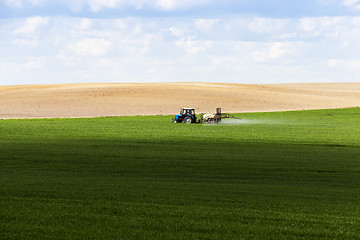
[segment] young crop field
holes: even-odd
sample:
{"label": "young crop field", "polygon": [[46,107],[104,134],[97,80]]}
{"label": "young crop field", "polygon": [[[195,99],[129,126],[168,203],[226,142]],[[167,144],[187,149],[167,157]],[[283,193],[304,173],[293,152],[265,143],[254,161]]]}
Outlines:
{"label": "young crop field", "polygon": [[348,109],[289,112],[236,114],[243,120],[231,120],[218,125],[202,124],[172,124],[170,116],[150,116],[68,119],[0,120],[0,239],[352,239],[360,237],[360,108]]}

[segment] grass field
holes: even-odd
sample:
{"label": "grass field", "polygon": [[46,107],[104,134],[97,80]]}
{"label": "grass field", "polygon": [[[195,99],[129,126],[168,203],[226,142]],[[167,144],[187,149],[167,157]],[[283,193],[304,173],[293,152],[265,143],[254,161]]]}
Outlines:
{"label": "grass field", "polygon": [[245,120],[218,125],[196,125],[172,124],[170,116],[160,116],[77,119],[0,120],[0,239],[354,239],[360,237],[360,109],[347,109],[269,113],[250,113],[237,115]]}

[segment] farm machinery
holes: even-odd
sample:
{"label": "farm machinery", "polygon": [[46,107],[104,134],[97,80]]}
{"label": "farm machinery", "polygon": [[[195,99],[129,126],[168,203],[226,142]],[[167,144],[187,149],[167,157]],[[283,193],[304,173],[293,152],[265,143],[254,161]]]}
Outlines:
{"label": "farm machinery", "polygon": [[174,123],[184,123],[188,124],[195,123],[204,123],[215,124],[220,123],[222,119],[227,118],[231,118],[240,119],[235,117],[228,114],[224,114],[221,112],[221,108],[217,108],[215,114],[209,113],[203,113],[199,114],[199,117],[196,116],[194,108],[183,108],[180,110],[180,114],[174,116],[176,117],[172,119],[173,124]]}
{"label": "farm machinery", "polygon": [[191,108],[182,108],[179,115],[175,115],[175,119],[174,117],[172,121],[174,123],[186,123],[188,124],[193,123],[197,123],[197,117],[195,113],[195,109]]}

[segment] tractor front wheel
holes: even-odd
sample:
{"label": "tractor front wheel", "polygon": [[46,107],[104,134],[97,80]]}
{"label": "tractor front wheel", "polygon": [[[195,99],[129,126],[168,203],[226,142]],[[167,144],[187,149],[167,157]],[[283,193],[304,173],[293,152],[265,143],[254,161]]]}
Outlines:
{"label": "tractor front wheel", "polygon": [[187,124],[193,123],[192,122],[192,118],[191,117],[187,117],[182,121]]}
{"label": "tractor front wheel", "polygon": [[172,123],[177,123],[177,121],[178,120],[174,119],[173,118]]}

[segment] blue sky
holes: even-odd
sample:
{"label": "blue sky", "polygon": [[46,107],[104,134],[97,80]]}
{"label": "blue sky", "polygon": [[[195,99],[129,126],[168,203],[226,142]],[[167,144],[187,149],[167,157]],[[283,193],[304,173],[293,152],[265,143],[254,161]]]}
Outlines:
{"label": "blue sky", "polygon": [[360,76],[360,0],[236,0],[196,0],[43,0],[0,0],[0,85],[21,84],[93,82],[182,82],[190,81],[205,82],[257,83],[328,82],[357,82]]}

